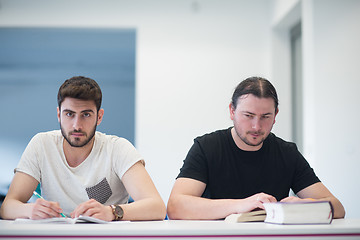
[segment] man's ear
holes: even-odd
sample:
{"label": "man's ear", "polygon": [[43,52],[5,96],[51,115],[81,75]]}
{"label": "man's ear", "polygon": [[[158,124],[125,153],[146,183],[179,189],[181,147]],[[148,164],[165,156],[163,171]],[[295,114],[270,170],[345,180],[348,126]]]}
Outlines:
{"label": "man's ear", "polygon": [[99,125],[102,121],[104,113],[104,109],[100,109],[98,112],[98,114],[97,119],[98,117],[97,121],[97,125]]}
{"label": "man's ear", "polygon": [[277,108],[275,112],[274,120],[273,124],[275,124],[276,120],[275,120],[277,115],[279,111],[279,108]]}
{"label": "man's ear", "polygon": [[58,122],[60,122],[60,110],[58,106],[57,108],[57,112]]}
{"label": "man's ear", "polygon": [[229,105],[230,117],[232,121],[234,118],[235,107],[234,107],[232,103],[230,103]]}

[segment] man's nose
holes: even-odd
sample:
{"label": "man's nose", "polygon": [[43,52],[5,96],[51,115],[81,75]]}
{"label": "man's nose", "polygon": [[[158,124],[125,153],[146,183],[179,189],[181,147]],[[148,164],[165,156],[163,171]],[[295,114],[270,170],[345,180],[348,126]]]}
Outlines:
{"label": "man's nose", "polygon": [[252,129],[256,130],[256,131],[261,129],[261,124],[259,119],[258,118],[254,118],[252,122]]}
{"label": "man's nose", "polygon": [[73,126],[74,129],[77,130],[81,130],[82,125],[81,120],[77,115],[74,119]]}

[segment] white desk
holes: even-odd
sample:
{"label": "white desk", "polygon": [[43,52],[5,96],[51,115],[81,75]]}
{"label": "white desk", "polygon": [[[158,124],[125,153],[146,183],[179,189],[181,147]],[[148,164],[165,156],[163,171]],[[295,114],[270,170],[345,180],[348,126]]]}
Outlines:
{"label": "white desk", "polygon": [[139,222],[123,222],[108,224],[21,224],[10,221],[0,221],[0,239],[49,239],[53,238],[60,239],[137,239],[216,239],[214,238],[227,239],[295,239],[360,239],[360,219],[339,219],[334,221],[329,225],[277,225],[261,223],[228,223],[221,221],[177,221],[171,220],[167,221]]}

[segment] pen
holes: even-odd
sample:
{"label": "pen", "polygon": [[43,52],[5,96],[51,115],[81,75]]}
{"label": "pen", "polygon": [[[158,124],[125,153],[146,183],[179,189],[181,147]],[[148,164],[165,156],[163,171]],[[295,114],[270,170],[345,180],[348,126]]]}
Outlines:
{"label": "pen", "polygon": [[[42,196],[35,191],[33,191],[33,195],[37,197],[38,198],[44,199]],[[62,217],[67,217],[62,213],[60,213]]]}

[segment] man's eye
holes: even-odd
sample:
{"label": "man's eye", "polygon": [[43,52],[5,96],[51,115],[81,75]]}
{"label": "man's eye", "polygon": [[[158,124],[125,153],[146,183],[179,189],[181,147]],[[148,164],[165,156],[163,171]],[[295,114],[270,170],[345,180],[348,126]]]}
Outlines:
{"label": "man's eye", "polygon": [[67,111],[66,116],[70,117],[73,116],[73,113],[68,112]]}
{"label": "man's eye", "polygon": [[90,113],[84,113],[83,116],[86,117],[90,117],[91,116]]}

